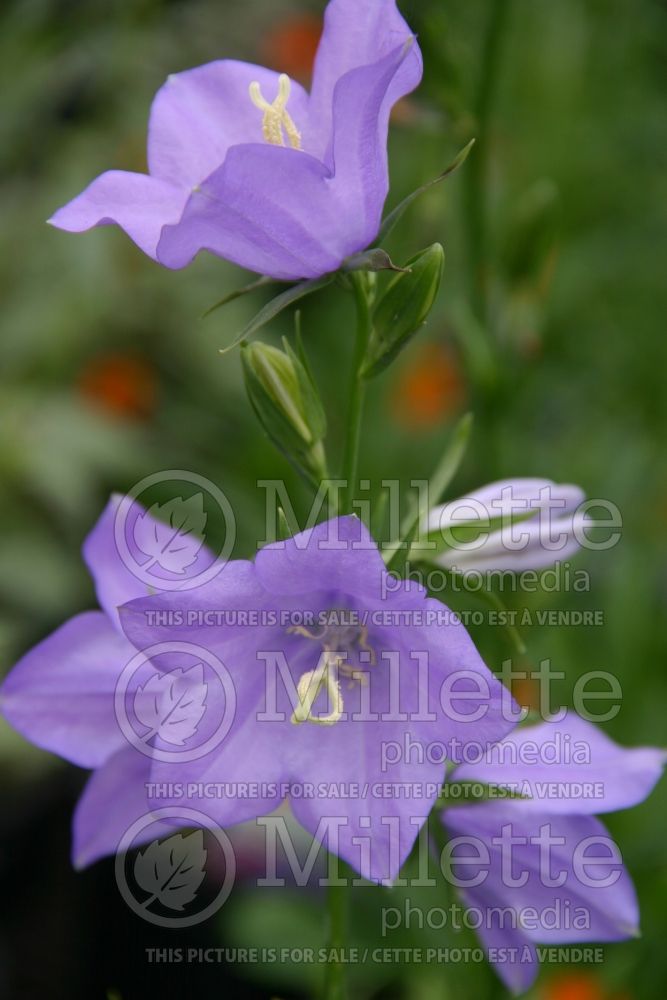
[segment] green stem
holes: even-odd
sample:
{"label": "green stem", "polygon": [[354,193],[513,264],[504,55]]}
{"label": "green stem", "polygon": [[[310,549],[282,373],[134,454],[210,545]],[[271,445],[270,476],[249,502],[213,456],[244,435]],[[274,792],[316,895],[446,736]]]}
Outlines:
{"label": "green stem", "polygon": [[488,24],[480,64],[482,68],[474,108],[476,121],[477,143],[464,172],[466,225],[470,266],[471,300],[478,319],[485,325],[488,319],[488,249],[487,200],[491,118],[502,61],[503,49],[511,0],[492,0]]}
{"label": "green stem", "polygon": [[346,484],[342,492],[342,513],[347,514],[352,513],[352,503],[356,490],[361,428],[366,390],[366,382],[360,374],[365,357],[371,329],[370,306],[364,275],[356,274],[352,276],[357,312],[357,322],[352,374],[349,397],[345,448],[342,477]]}
{"label": "green stem", "polygon": [[500,478],[500,448],[499,429],[501,425],[503,369],[495,340],[489,299],[490,249],[488,218],[488,198],[492,119],[499,76],[500,77],[511,4],[511,0],[491,0],[487,25],[480,60],[481,73],[474,105],[476,123],[477,143],[464,172],[464,222],[467,233],[470,299],[472,309],[488,340],[495,359],[496,373],[494,381],[477,387],[475,406],[483,430],[483,460],[489,478]]}
{"label": "green stem", "polygon": [[332,958],[327,962],[324,987],[323,1000],[347,1000],[346,966],[342,960],[342,950],[346,947],[348,918],[348,885],[330,885],[327,890],[328,932],[328,949],[337,953],[336,959]]}

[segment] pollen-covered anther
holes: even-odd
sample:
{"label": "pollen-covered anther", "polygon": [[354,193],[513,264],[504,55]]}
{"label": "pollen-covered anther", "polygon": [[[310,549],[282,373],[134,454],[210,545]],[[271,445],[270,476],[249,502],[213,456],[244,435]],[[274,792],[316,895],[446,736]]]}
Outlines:
{"label": "pollen-covered anther", "polygon": [[271,104],[262,95],[260,83],[255,81],[250,84],[249,91],[252,102],[264,114],[262,128],[265,141],[273,145],[285,146],[284,135],[285,133],[291,146],[297,150],[301,150],[301,135],[287,109],[287,105],[291,91],[291,80],[286,74],[280,74],[278,94]]}
{"label": "pollen-covered anther", "polygon": [[[302,675],[297,685],[298,704],[291,717],[292,724],[299,724],[309,722],[330,727],[340,721],[343,715],[343,700],[340,685],[337,676],[338,667],[341,660],[341,656],[325,651],[317,668]],[[326,688],[332,711],[325,715],[314,715],[313,710],[314,704],[322,688]]]}

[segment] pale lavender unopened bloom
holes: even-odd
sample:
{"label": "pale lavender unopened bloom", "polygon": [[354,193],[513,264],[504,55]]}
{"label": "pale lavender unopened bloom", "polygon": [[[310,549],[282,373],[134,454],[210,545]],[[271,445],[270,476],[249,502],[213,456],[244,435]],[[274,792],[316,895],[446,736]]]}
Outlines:
{"label": "pale lavender unopened bloom", "polygon": [[[516,710],[507,692],[486,668],[464,627],[420,587],[406,582],[384,595],[386,567],[374,541],[356,517],[340,518],[260,550],[254,561],[230,561],[214,580],[194,589],[146,596],[146,586],[129,577],[116,551],[111,507],[86,543],[85,551],[105,611],[78,616],[24,657],[2,687],[2,710],[10,722],[30,739],[79,765],[95,769],[77,808],[74,824],[74,858],[79,867],[116,850],[129,826],[156,808],[183,804],[177,788],[225,788],[224,793],[188,798],[218,827],[232,826],[272,812],[287,798],[300,825],[370,880],[395,879],[437,797],[445,775],[445,755],[426,753],[435,743],[458,761],[465,745],[488,746],[511,731]],[[139,720],[159,719],[142,741],[120,723],[118,689]],[[182,699],[184,676],[180,655],[194,649],[198,667],[189,668],[192,698]],[[202,663],[215,662],[232,685],[216,686],[213,673],[203,685]],[[124,688],[119,681],[141,649],[147,661]],[[229,723],[221,731],[218,722],[229,714]],[[117,628],[117,605],[125,634]]]}
{"label": "pale lavender unopened bloom", "polygon": [[538,971],[537,944],[550,945],[619,941],[639,934],[639,913],[635,891],[618,848],[595,815],[637,805],[648,796],[662,773],[667,753],[653,748],[623,749],[592,724],[570,713],[561,721],[549,721],[515,730],[477,763],[460,765],[451,776],[454,781],[471,781],[508,789],[521,797],[445,809],[442,819],[452,839],[453,859],[467,856],[465,863],[452,866],[463,902],[474,911],[474,925],[499,975],[514,992],[523,992],[533,983]]}
{"label": "pale lavender unopened bloom", "polygon": [[153,101],[148,132],[148,175],[113,170],[99,176],[86,190],[52,217],[52,225],[77,233],[102,224],[118,224],[146,254],[169,268],[183,268],[203,249],[251,270],[282,280],[310,278],[336,270],[346,257],[366,248],[377,235],[388,190],[387,135],[392,105],[418,85],[423,68],[417,43],[392,0],[331,0],[326,12],[324,32],[316,60],[311,94],[287,77],[258,66],[232,60],[217,61],[170,77]]}
{"label": "pale lavender unopened bloom", "polygon": [[465,573],[476,572],[541,570],[573,556],[581,547],[584,527],[591,527],[591,520],[581,508],[585,500],[585,493],[576,485],[561,485],[545,479],[519,478],[495,482],[447,504],[433,509],[429,514],[425,527],[438,546],[438,555],[431,555],[440,565]]}

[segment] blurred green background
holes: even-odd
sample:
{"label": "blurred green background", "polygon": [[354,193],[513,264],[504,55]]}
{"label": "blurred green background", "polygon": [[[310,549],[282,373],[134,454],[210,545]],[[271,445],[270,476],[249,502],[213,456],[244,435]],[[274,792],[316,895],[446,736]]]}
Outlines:
{"label": "blurred green background", "polygon": [[[667,2],[659,0],[405,0],[401,8],[419,36],[427,65],[424,85],[396,109],[391,144],[392,204],[441,171],[473,135],[479,142],[464,169],[416,203],[392,236],[389,249],[399,263],[436,239],[446,245],[447,265],[443,291],[426,330],[372,388],[362,454],[362,473],[376,496],[382,478],[426,479],[455,420],[470,408],[477,414],[474,442],[455,486],[457,494],[503,476],[533,475],[580,483],[590,496],[612,500],[624,513],[623,541],[610,552],[583,554],[575,566],[591,573],[590,592],[510,597],[511,606],[602,610],[604,627],[528,630],[524,637],[532,663],[548,656],[568,676],[556,694],[567,703],[576,678],[590,669],[611,670],[623,684],[623,706],[607,731],[628,744],[665,742],[667,561],[666,392],[667,232]],[[184,272],[167,272],[148,260],[117,230],[105,228],[77,238],[44,225],[51,213],[106,168],[145,169],[145,129],[151,98],[168,74],[220,57],[246,58],[306,78],[324,4],[302,0],[4,0],[0,16],[0,671],[65,618],[95,602],[78,549],[112,491],[124,491],[148,473],[177,467],[209,477],[225,490],[239,516],[237,552],[248,556],[264,528],[263,495],[256,479],[285,476],[285,466],[257,427],[244,396],[238,356],[217,354],[268,297],[262,291],[202,320],[203,310],[247,279],[236,268],[204,255]],[[0,720],[2,927],[0,942],[0,996],[99,996],[86,942],[110,931],[112,876],[71,876],[67,861],[67,818],[81,778],[11,733]],[[603,966],[544,968],[533,996],[555,1000],[661,1000],[667,987],[665,785],[647,803],[609,821],[636,881],[643,912],[642,940],[606,947]],[[340,452],[353,314],[349,298],[333,288],[303,305],[304,338],[332,418],[329,444],[334,459]],[[447,992],[440,971],[396,968],[365,976],[366,995],[413,998],[505,996],[500,983],[483,966],[458,971],[455,992]],[[244,895],[209,937],[246,943],[312,933],[311,899],[286,897],[259,914]],[[298,969],[282,970],[279,982],[260,969],[255,987],[238,980],[226,995],[311,995]],[[118,986],[123,998],[154,995],[159,972],[135,972],[136,995],[121,961],[104,954],[105,986]],[[512,653],[504,633],[479,630],[474,636],[493,668]],[[286,473],[297,510],[305,513],[310,497],[294,475]],[[274,342],[293,327],[286,313],[263,335]],[[197,996],[220,995],[202,980]],[[42,966],[29,961],[41,947]]]}

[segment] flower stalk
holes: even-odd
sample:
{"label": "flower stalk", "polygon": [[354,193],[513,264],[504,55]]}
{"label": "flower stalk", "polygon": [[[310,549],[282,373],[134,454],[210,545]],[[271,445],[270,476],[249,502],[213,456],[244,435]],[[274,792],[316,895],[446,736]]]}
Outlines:
{"label": "flower stalk", "polygon": [[326,966],[323,1000],[347,1000],[348,996],[346,971],[342,958],[342,952],[346,945],[348,926],[348,884],[338,884],[334,881],[327,888],[328,943],[329,959]]}
{"label": "flower stalk", "polygon": [[346,438],[342,477],[345,483],[342,495],[342,513],[352,513],[352,503],[356,491],[361,429],[366,391],[366,381],[362,373],[371,332],[371,322],[370,295],[367,275],[360,273],[351,274],[357,311],[357,321],[353,365],[349,396]]}

